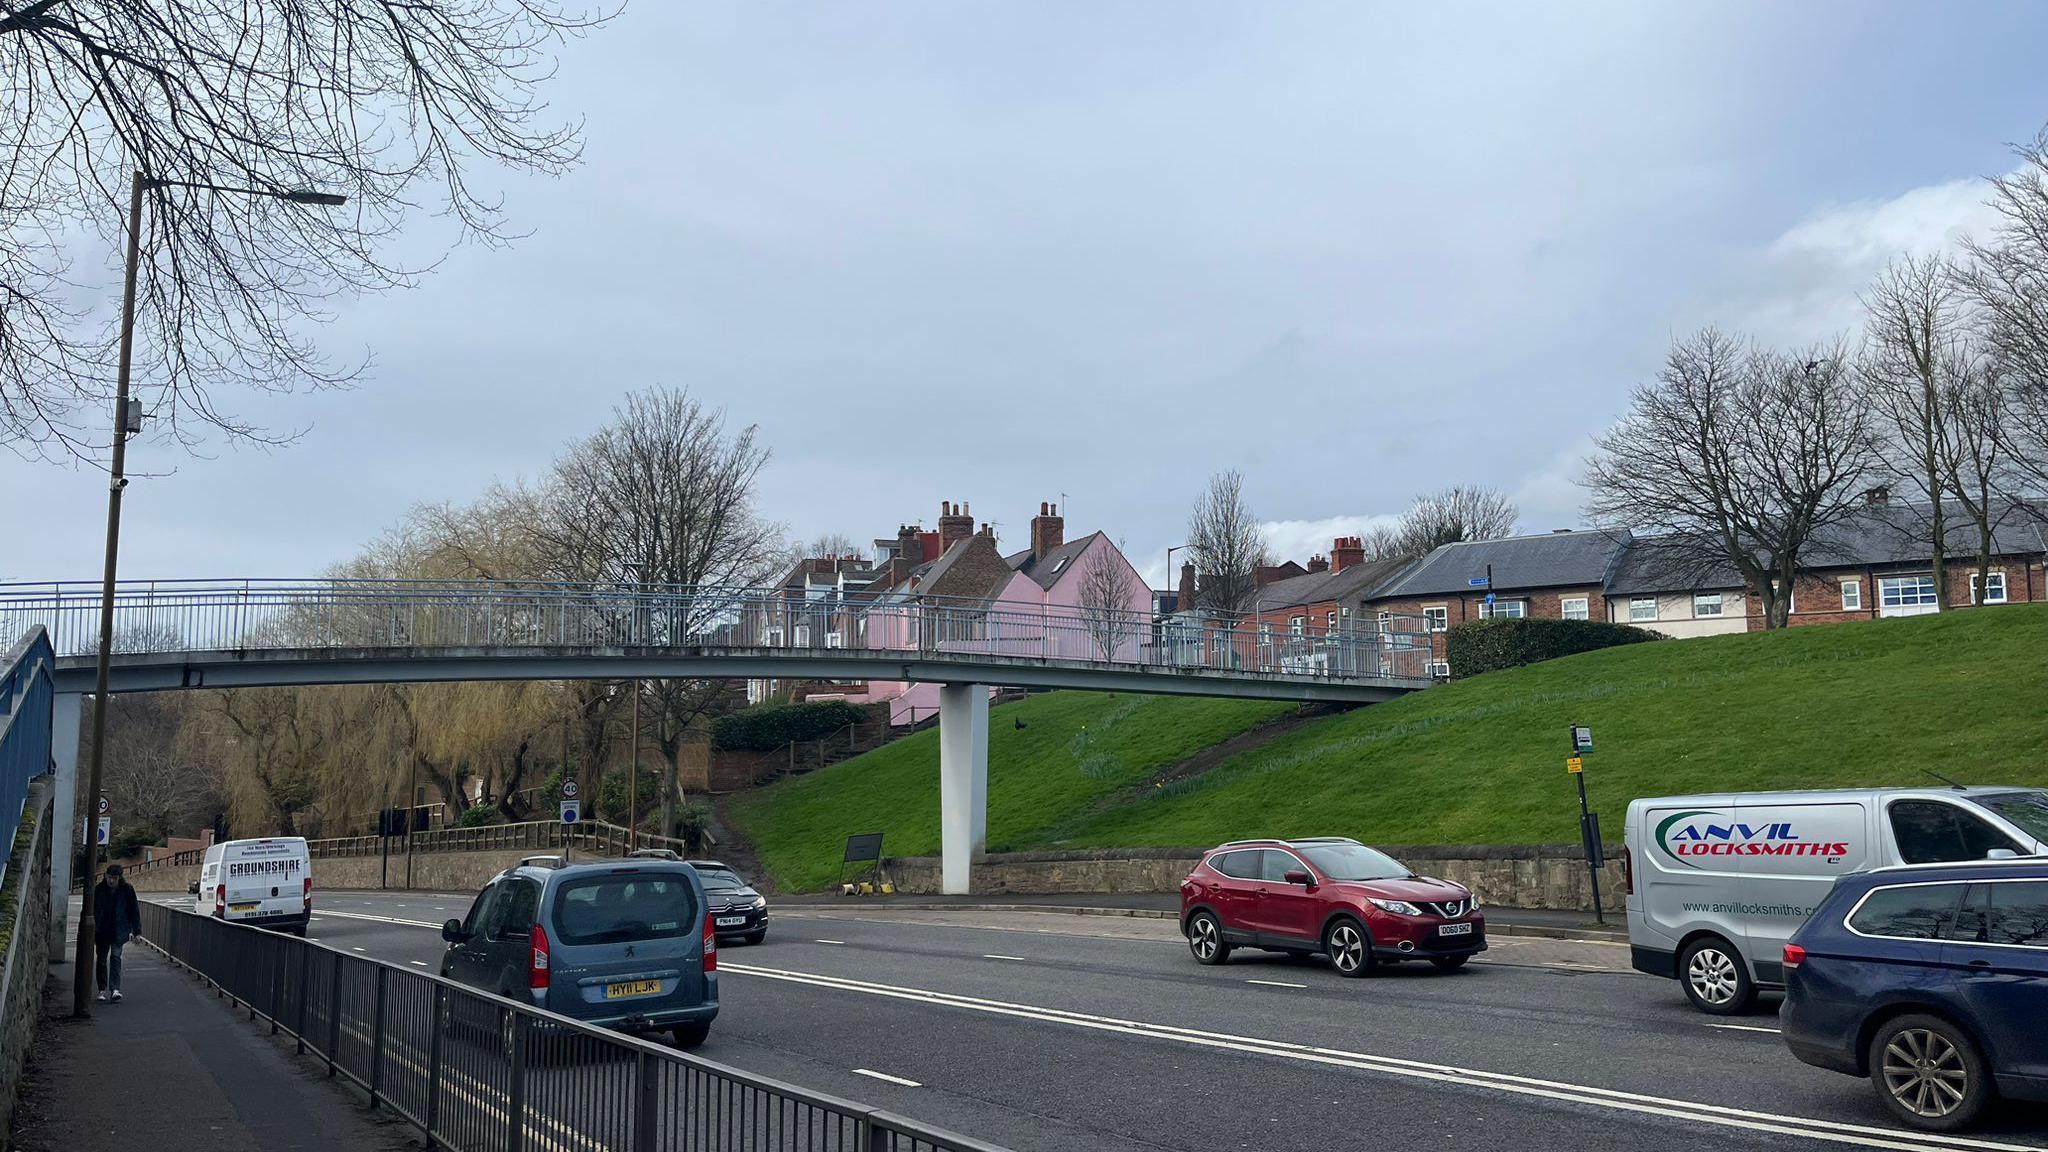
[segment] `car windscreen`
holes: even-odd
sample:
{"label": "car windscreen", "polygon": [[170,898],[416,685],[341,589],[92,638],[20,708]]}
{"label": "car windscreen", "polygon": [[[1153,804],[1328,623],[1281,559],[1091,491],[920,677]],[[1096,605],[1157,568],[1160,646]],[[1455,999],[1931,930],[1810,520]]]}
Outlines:
{"label": "car windscreen", "polygon": [[1298,845],[1296,849],[1330,881],[1363,881],[1407,878],[1414,875],[1409,869],[1382,853],[1370,848],[1354,844],[1334,844],[1303,847]]}
{"label": "car windscreen", "polygon": [[623,873],[572,879],[563,883],[556,896],[551,919],[556,941],[571,946],[640,941],[689,935],[701,931],[701,916],[688,880],[671,874]]}
{"label": "car windscreen", "polygon": [[700,868],[695,869],[703,885],[709,890],[737,889],[745,886],[744,882],[736,873],[721,869]]}
{"label": "car windscreen", "polygon": [[1998,815],[2039,842],[2048,843],[2048,791],[2032,790],[1973,795],[1975,802]]}

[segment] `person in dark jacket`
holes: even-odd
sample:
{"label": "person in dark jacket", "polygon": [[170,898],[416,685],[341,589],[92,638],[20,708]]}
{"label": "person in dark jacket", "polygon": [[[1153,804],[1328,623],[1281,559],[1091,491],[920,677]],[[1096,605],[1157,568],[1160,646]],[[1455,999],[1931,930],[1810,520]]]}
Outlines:
{"label": "person in dark jacket", "polygon": [[135,889],[125,881],[121,864],[110,864],[94,892],[94,933],[96,957],[95,971],[99,1001],[121,1001],[122,949],[130,938],[141,934],[139,903]]}

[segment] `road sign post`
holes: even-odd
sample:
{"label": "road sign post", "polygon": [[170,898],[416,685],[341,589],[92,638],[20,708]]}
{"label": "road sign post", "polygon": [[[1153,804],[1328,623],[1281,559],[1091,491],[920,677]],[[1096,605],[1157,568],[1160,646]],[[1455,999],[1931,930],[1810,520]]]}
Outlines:
{"label": "road sign post", "polygon": [[1566,770],[1576,781],[1580,812],[1580,826],[1582,846],[1589,872],[1596,922],[1604,924],[1604,911],[1600,890],[1600,876],[1604,863],[1604,846],[1600,837],[1598,816],[1590,810],[1585,780],[1583,755],[1593,749],[1592,733],[1589,726],[1571,725],[1570,730],[1571,755],[1566,759]]}

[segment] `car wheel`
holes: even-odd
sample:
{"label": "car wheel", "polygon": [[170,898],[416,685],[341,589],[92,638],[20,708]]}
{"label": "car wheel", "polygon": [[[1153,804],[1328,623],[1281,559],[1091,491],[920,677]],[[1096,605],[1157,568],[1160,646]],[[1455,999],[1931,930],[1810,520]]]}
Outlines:
{"label": "car wheel", "polygon": [[1232,951],[1232,946],[1222,940],[1220,923],[1214,914],[1205,910],[1197,912],[1188,922],[1187,936],[1191,953],[1198,962],[1204,965],[1220,965],[1226,963]]}
{"label": "car wheel", "polygon": [[1754,984],[1739,953],[1719,936],[1704,936],[1688,945],[1681,954],[1679,961],[1679,975],[1687,997],[1697,1009],[1710,1014],[1735,1015],[1748,1011],[1755,998]]}
{"label": "car wheel", "polygon": [[1325,950],[1335,970],[1342,976],[1353,978],[1366,976],[1374,964],[1369,933],[1360,922],[1349,917],[1341,917],[1331,924],[1325,933]]}
{"label": "car wheel", "polygon": [[750,946],[761,944],[765,939],[766,933],[766,929],[764,928],[747,934],[743,937],[744,943]]}
{"label": "car wheel", "polygon": [[1451,972],[1462,968],[1469,960],[1470,956],[1452,956],[1450,957],[1436,957],[1431,960],[1432,965],[1440,972]]}
{"label": "car wheel", "polygon": [[1868,1053],[1869,1076],[1882,1103],[1902,1122],[1916,1129],[1947,1132],[1965,1129],[1976,1119],[1995,1091],[1975,1044],[1963,1031],[1944,1019],[1925,1015],[1908,1015],[1889,1021],[1873,1036]]}
{"label": "car wheel", "polygon": [[680,1048],[693,1049],[703,1044],[708,1038],[711,1026],[711,1021],[700,1021],[688,1023],[672,1030],[671,1035],[675,1044]]}

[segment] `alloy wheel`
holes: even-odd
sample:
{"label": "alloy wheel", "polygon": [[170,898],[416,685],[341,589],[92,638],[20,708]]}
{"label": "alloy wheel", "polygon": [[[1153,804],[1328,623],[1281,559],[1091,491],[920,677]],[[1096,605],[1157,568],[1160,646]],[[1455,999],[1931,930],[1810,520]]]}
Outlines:
{"label": "alloy wheel", "polygon": [[1687,981],[1702,1003],[1717,1006],[1728,1004],[1737,996],[1739,985],[1739,975],[1732,958],[1717,948],[1708,946],[1695,949],[1688,965]]}
{"label": "alloy wheel", "polygon": [[1944,1118],[1961,1106],[1969,1091],[1968,1071],[1959,1048],[1940,1033],[1924,1028],[1908,1028],[1895,1034],[1884,1049],[1882,1073],[1885,1087],[1899,1105],[1915,1115],[1930,1119]]}
{"label": "alloy wheel", "polygon": [[1203,915],[1197,917],[1192,926],[1191,947],[1198,960],[1206,963],[1215,957],[1220,943],[1217,923],[1211,916]]}
{"label": "alloy wheel", "polygon": [[1329,952],[1333,966],[1342,973],[1351,973],[1359,970],[1365,961],[1365,943],[1358,929],[1349,923],[1340,923],[1330,931]]}

